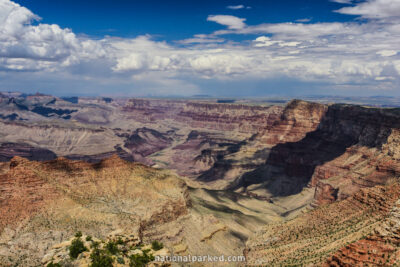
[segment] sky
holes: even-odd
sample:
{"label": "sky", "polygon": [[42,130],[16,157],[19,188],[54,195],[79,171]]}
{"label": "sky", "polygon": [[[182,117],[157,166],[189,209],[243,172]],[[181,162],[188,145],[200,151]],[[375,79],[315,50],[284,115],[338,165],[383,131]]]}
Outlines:
{"label": "sky", "polygon": [[357,96],[400,96],[400,0],[259,0],[237,1],[183,0],[175,1],[155,0],[137,1],[117,0],[111,1],[95,0],[0,0],[0,91],[38,92],[62,96],[78,95],[137,96],[182,96],[205,95],[231,97],[330,95]]}

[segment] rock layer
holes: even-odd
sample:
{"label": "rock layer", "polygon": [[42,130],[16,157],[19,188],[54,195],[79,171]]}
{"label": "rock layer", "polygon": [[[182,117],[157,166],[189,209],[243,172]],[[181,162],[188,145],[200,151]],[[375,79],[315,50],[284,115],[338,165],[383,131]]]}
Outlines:
{"label": "rock layer", "polygon": [[[371,188],[362,189],[353,196],[345,200],[328,205],[322,206],[285,223],[268,225],[247,242],[247,247],[245,251],[249,266],[263,265],[270,266],[293,265],[301,265],[320,266],[324,264],[327,258],[334,254],[329,262],[338,264],[332,266],[356,266],[354,265],[341,265],[338,255],[348,255],[348,260],[342,256],[343,262],[351,262],[351,255],[345,253],[349,248],[348,244],[355,242],[363,242],[358,240],[373,233],[377,229],[381,228],[385,229],[387,224],[384,219],[394,208],[400,196],[400,187],[397,183],[386,186],[378,186]],[[400,259],[395,255],[393,259],[398,264]],[[363,261],[360,256],[359,262],[368,264],[368,260]],[[341,250],[335,254],[342,246],[347,248]],[[358,253],[356,249],[352,249],[353,253]],[[377,243],[376,252],[380,249]],[[393,234],[397,233],[396,229]]]}

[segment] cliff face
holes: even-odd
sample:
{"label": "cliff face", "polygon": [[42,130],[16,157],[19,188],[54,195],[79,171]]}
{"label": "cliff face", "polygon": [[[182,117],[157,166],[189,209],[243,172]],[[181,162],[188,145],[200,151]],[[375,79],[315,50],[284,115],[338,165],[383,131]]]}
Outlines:
{"label": "cliff face", "polygon": [[[282,196],[300,192],[306,186],[316,188],[314,205],[330,203],[338,199],[343,199],[355,193],[360,188],[384,184],[389,180],[398,176],[400,164],[399,157],[399,122],[400,115],[398,110],[390,110],[365,108],[356,106],[338,105],[325,106],[302,102],[299,109],[296,102],[287,106],[280,120],[258,138],[270,144],[278,143],[271,147],[266,163],[251,172],[245,173],[238,182],[239,187],[250,189],[259,185],[255,193]],[[279,139],[277,136],[279,132],[283,132]]]}
{"label": "cliff face", "polygon": [[[301,192],[304,187],[316,188],[312,204],[313,210],[283,224],[271,225],[266,227],[247,243],[247,253],[250,265],[297,265],[334,266],[393,265],[398,264],[398,231],[397,226],[399,190],[398,179],[400,175],[399,146],[400,113],[398,109],[376,109],[344,105],[329,105],[325,110],[317,126],[302,137],[288,142],[281,142],[272,147],[265,165],[243,176],[239,184],[249,192],[260,195],[285,196]],[[279,125],[286,124],[286,118],[282,117]]]}
{"label": "cliff face", "polygon": [[274,122],[279,115],[282,109],[279,107],[266,107],[245,105],[227,104],[220,104],[184,101],[130,99],[122,110],[127,113],[129,117],[142,122],[153,122],[168,119],[184,124],[192,128],[199,128],[223,131],[236,131],[254,134],[264,129]]}
{"label": "cliff face", "polygon": [[262,142],[271,145],[276,145],[280,143],[293,142],[299,141],[305,137],[307,133],[315,131],[321,122],[321,120],[326,114],[328,107],[325,105],[297,100],[293,100],[286,105],[280,117],[275,120],[273,124],[268,127],[267,130],[258,134],[258,138]]}
{"label": "cliff face", "polygon": [[[343,154],[331,160],[317,166],[311,178],[310,186],[317,186],[315,198],[315,204],[328,203],[335,199],[344,199],[354,193],[360,188],[369,187],[380,184],[385,184],[387,181],[400,175],[399,139],[400,121],[400,115],[398,110],[391,110],[364,108],[352,106],[342,106],[336,105],[331,107],[326,116],[321,123],[320,128],[323,133],[329,133],[329,138],[334,142],[341,144],[348,144],[345,149]],[[323,188],[331,188],[329,193],[324,193]]]}

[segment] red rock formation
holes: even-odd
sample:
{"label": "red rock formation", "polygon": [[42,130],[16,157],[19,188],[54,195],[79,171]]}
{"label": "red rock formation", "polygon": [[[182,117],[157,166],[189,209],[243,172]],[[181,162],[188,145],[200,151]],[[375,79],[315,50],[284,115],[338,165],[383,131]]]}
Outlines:
{"label": "red rock formation", "polygon": [[328,258],[327,262],[323,266],[325,267],[332,266],[344,266],[348,267],[355,266],[397,266],[400,261],[400,252],[399,248],[400,244],[400,201],[398,200],[395,206],[391,210],[389,214],[382,223],[375,227],[374,231],[366,237],[343,247],[336,252],[335,254]]}
{"label": "red rock formation", "polygon": [[[265,132],[257,137],[268,144],[277,144],[273,146],[265,165],[260,167],[261,169],[243,176],[241,184],[246,187],[252,184],[265,182],[268,189],[276,195],[285,195],[300,192],[304,186],[316,187],[314,206],[346,198],[361,188],[383,184],[400,174],[399,138],[400,118],[395,110],[377,109],[346,105],[335,105],[327,106],[300,101],[292,101],[285,109],[280,120],[272,126]],[[282,179],[275,179],[278,175]]]}
{"label": "red rock formation", "polygon": [[321,266],[327,261],[326,266],[365,266],[363,263],[375,266],[390,259],[386,266],[392,266],[400,260],[397,246],[400,242],[399,235],[399,207],[400,187],[398,183],[388,185],[362,189],[352,196],[345,200],[322,206],[303,214],[292,220],[268,225],[253,236],[247,243],[246,253],[248,264],[252,266],[288,266],[292,265],[305,266]]}
{"label": "red rock formation", "polygon": [[263,143],[274,145],[279,144],[277,143],[293,142],[299,141],[306,136],[306,134],[317,129],[323,116],[324,116],[328,108],[326,105],[307,102],[299,100],[294,100],[288,103],[279,119],[277,119],[271,126],[270,124],[266,131],[259,134],[259,137]]}
{"label": "red rock formation", "polygon": [[46,202],[58,198],[60,195],[55,188],[40,177],[37,176],[33,169],[25,167],[28,165],[34,165],[37,163],[30,162],[26,159],[19,157],[14,157],[10,163],[10,169],[6,174],[0,175],[0,212],[1,216],[0,223],[0,233],[5,226],[15,225],[39,211],[44,207]]}
{"label": "red rock formation", "polygon": [[123,109],[127,116],[141,122],[149,122],[167,119],[172,119],[178,122],[183,123],[193,128],[200,128],[227,131],[236,131],[248,133],[255,133],[265,129],[277,119],[283,109],[277,106],[270,107],[230,104],[217,104],[202,102],[170,100],[158,100],[130,99]]}

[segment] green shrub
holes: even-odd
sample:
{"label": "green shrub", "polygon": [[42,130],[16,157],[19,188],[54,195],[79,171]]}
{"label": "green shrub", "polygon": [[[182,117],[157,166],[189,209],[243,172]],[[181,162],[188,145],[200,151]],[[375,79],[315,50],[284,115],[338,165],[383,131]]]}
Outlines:
{"label": "green shrub", "polygon": [[124,243],[124,242],[120,236],[116,242],[117,245],[123,245]]}
{"label": "green shrub", "polygon": [[115,243],[111,241],[109,241],[106,245],[106,249],[110,254],[115,255],[119,252],[119,250],[116,243]]}
{"label": "green shrub", "polygon": [[86,241],[92,241],[92,237],[91,236],[87,236],[86,239]]}
{"label": "green shrub", "polygon": [[98,248],[100,244],[99,242],[95,241],[93,243],[92,241],[91,248]]}
{"label": "green shrub", "polygon": [[84,245],[84,244],[80,238],[81,237],[76,237],[71,243],[71,244],[69,247],[69,254],[71,258],[76,259],[82,252],[87,251],[87,249]]}
{"label": "green shrub", "polygon": [[101,250],[96,247],[92,252],[90,256],[91,262],[91,263],[90,267],[113,267],[113,262],[114,260],[111,256],[107,255],[106,251],[102,250]]}
{"label": "green shrub", "polygon": [[58,263],[49,262],[51,263],[47,264],[47,267],[60,267],[62,266]]}
{"label": "green shrub", "polygon": [[155,259],[153,255],[152,254],[148,254],[148,250],[144,250],[142,255],[140,254],[135,254],[130,256],[130,261],[129,266],[132,267],[145,267],[147,263],[148,263],[154,260]]}
{"label": "green shrub", "polygon": [[82,237],[82,233],[83,232],[79,231],[75,234],[75,238],[76,236],[77,238]]}
{"label": "green shrub", "polygon": [[118,257],[117,260],[118,263],[121,264],[125,264],[125,262],[124,258],[120,257]]}
{"label": "green shrub", "polygon": [[152,249],[156,251],[157,251],[163,248],[163,244],[155,240],[156,241],[153,241],[151,245],[152,245]]}

